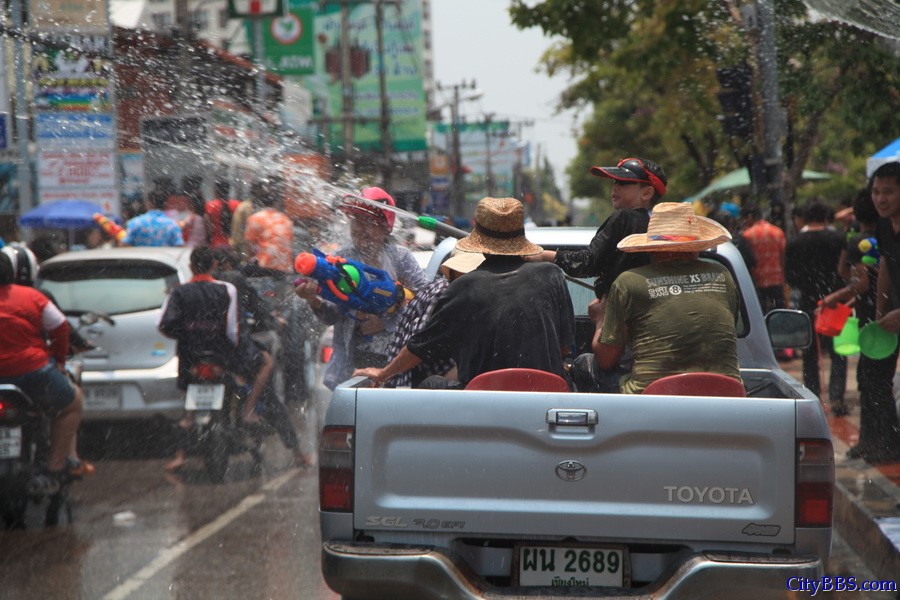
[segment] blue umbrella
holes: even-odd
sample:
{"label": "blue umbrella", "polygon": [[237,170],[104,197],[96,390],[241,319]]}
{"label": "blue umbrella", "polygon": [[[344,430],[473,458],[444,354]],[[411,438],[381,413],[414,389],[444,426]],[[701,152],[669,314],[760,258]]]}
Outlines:
{"label": "blue umbrella", "polygon": [[42,204],[23,215],[19,219],[20,225],[29,227],[42,228],[85,229],[96,225],[92,216],[96,213],[102,213],[102,208],[97,204],[89,201],[75,200],[61,200],[53,202]]}

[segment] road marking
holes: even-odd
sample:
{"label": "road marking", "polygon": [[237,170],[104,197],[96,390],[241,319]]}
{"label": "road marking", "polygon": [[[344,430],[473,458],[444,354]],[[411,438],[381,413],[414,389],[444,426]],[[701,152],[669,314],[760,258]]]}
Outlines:
{"label": "road marking", "polygon": [[[238,505],[222,514],[217,518],[173,545],[160,551],[156,558],[128,579],[104,596],[102,600],[123,600],[127,598],[161,570],[195,546],[201,543],[225,527],[265,499],[265,493],[258,493],[244,498]],[[294,468],[266,484],[262,488],[263,492],[270,492],[276,490],[300,473],[300,469]]]}

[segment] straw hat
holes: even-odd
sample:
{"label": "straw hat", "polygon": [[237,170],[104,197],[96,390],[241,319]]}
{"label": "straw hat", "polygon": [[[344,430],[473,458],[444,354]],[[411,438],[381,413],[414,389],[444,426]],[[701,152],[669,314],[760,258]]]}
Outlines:
{"label": "straw hat", "polygon": [[624,252],[693,252],[711,248],[732,239],[731,235],[726,228],[711,219],[696,215],[689,203],[670,203],[658,203],[651,214],[647,233],[629,235],[618,243],[617,248]]}
{"label": "straw hat", "polygon": [[449,271],[455,271],[462,274],[468,273],[476,269],[485,259],[484,255],[480,253],[465,252],[454,250],[450,257],[443,262],[440,266],[440,270],[445,277],[449,277]]}
{"label": "straw hat", "polygon": [[479,201],[476,209],[474,230],[466,237],[459,240],[456,246],[457,250],[494,255],[525,256],[541,253],[543,249],[525,238],[524,219],[524,208],[521,202],[512,198],[495,198],[487,197]]}

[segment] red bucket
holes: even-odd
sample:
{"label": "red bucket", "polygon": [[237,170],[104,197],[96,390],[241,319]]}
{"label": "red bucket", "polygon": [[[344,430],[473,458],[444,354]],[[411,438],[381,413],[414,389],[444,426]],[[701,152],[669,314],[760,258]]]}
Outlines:
{"label": "red bucket", "polygon": [[834,308],[821,306],[815,320],[815,331],[819,334],[833,337],[840,334],[847,320],[851,314],[851,308],[843,304],[837,304]]}

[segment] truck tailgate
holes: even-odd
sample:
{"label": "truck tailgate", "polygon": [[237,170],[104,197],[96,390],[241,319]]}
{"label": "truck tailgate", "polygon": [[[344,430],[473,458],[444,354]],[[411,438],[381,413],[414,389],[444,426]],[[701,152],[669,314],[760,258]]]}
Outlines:
{"label": "truck tailgate", "polygon": [[503,536],[516,531],[522,539],[543,536],[659,541],[689,540],[791,543],[794,537],[795,403],[793,399],[689,397],[507,392],[357,389],[355,448],[356,452],[354,527],[361,530],[456,531],[461,536]]}

